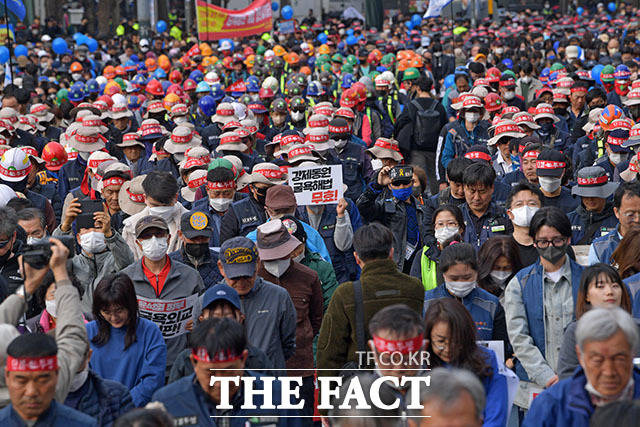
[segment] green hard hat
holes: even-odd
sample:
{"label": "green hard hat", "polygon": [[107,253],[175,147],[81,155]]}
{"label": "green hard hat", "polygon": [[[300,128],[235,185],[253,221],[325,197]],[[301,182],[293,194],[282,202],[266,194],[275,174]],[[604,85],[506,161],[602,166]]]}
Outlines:
{"label": "green hard hat", "polygon": [[68,90],[66,89],[61,89],[57,91],[56,96],[56,102],[59,106],[63,99],[68,99]]}
{"label": "green hard hat", "polygon": [[256,55],[260,55],[260,56],[264,54],[265,53],[267,49],[263,45],[259,45],[256,50]]}
{"label": "green hard hat", "polygon": [[553,64],[552,65],[550,68],[550,72],[554,72],[565,68],[563,64],[557,62]]}
{"label": "green hard hat", "polygon": [[606,82],[609,83],[614,81],[614,74],[615,70],[613,66],[611,65],[606,65],[606,66],[602,68],[600,76],[602,82]]}
{"label": "green hard hat", "polygon": [[417,68],[411,67],[404,71],[402,81],[418,79],[420,75],[420,74]]}
{"label": "green hard hat", "polygon": [[392,64],[394,63],[396,58],[395,57],[392,53],[388,53],[383,56],[380,62],[382,63],[380,64]]}
{"label": "green hard hat", "polygon": [[346,59],[346,62],[351,65],[354,66],[359,62],[357,58],[353,55],[349,55]]}
{"label": "green hard hat", "polygon": [[218,167],[222,167],[230,169],[233,169],[233,165],[229,160],[222,158],[215,158],[213,159],[212,159],[208,166],[208,171]]}
{"label": "green hard hat", "polygon": [[349,73],[353,74],[354,70],[352,65],[347,63],[346,63],[342,65],[341,70],[342,73]]}
{"label": "green hard hat", "polygon": [[512,70],[506,70],[502,73],[503,77],[504,75],[508,75],[514,78],[514,79],[518,79],[517,78],[515,74]]}
{"label": "green hard hat", "polygon": [[344,63],[343,62],[343,58],[341,54],[337,53],[331,57],[331,61],[334,62]]}

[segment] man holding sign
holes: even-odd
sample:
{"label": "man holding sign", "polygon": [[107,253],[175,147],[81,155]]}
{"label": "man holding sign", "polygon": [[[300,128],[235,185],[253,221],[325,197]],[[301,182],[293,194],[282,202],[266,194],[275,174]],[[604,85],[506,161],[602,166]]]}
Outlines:
{"label": "man holding sign", "polygon": [[394,247],[393,258],[400,270],[408,274],[415,255],[424,244],[425,231],[423,225],[425,210],[424,204],[412,195],[413,183],[413,168],[409,166],[398,166],[394,167],[384,166],[378,174],[377,180],[369,184],[364,192],[357,200],[357,206],[366,222],[378,222],[390,228],[394,236]]}
{"label": "man holding sign", "polygon": [[150,215],[140,219],[135,226],[136,244],[143,255],[141,260],[130,265],[121,272],[128,275],[134,284],[139,305],[140,315],[156,323],[162,332],[167,348],[167,375],[176,357],[187,345],[186,333],[192,328],[194,316],[199,312],[198,296],[205,287],[198,271],[167,256],[168,243],[170,239],[169,227],[163,219],[157,216]]}

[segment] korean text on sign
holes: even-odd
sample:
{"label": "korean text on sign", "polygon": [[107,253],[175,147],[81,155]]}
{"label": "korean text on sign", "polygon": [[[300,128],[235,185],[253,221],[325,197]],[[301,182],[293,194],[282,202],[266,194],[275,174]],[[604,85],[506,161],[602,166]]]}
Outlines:
{"label": "korean text on sign", "polygon": [[138,300],[140,316],[152,321],[157,324],[165,339],[179,336],[187,332],[186,327],[187,322],[193,319],[198,299],[198,295],[192,295],[188,297],[170,301],[153,299],[149,299],[138,296]]}
{"label": "korean text on sign", "polygon": [[308,205],[335,204],[343,197],[342,165],[327,165],[325,166],[314,166],[291,168],[288,169],[289,184],[293,189],[298,206]]}

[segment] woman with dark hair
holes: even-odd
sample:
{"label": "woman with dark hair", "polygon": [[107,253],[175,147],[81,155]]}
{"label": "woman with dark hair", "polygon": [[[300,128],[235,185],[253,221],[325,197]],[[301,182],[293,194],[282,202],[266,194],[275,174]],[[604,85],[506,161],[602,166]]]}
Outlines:
{"label": "woman with dark hair", "polygon": [[504,310],[497,297],[477,286],[478,270],[478,263],[475,248],[469,243],[452,243],[441,251],[439,267],[444,279],[444,284],[426,292],[425,297],[424,310],[427,311],[431,304],[441,299],[455,299],[462,303],[469,312],[476,326],[478,339],[483,340],[499,340],[503,342],[505,347],[505,355],[509,356],[511,352],[506,327]]}
{"label": "woman with dark hair", "polygon": [[477,338],[473,319],[463,305],[452,299],[439,299],[431,303],[425,315],[425,337],[428,341],[427,350],[431,356],[429,368],[434,369],[441,366],[467,369],[475,374],[482,382],[485,390],[487,403],[484,411],[483,426],[502,426],[506,425],[508,413],[508,402],[506,377],[500,374],[497,359],[492,350],[475,344]]}
{"label": "woman with dark hair", "polygon": [[88,336],[93,353],[90,363],[90,368],[104,378],[120,382],[129,388],[135,407],[143,406],[150,401],[153,392],[164,385],[166,361],[166,345],[157,324],[138,316],[138,304],[133,284],[129,277],[123,274],[106,276],[98,284],[94,292],[93,303],[93,313],[96,320],[86,325]]}
{"label": "woman with dark hair", "polygon": [[574,318],[574,309],[583,268],[567,255],[567,249],[571,242],[572,231],[571,224],[565,213],[558,207],[550,206],[539,209],[532,217],[529,228],[529,233],[540,258],[533,264],[522,269],[514,276],[506,287],[504,295],[508,335],[517,359],[515,370],[521,381],[514,403],[521,408],[528,409],[532,393],[551,386],[558,382],[557,367],[562,335]]}
{"label": "woman with dark hair", "polygon": [[517,273],[523,267],[520,259],[520,255],[516,244],[512,237],[493,237],[486,241],[481,247],[478,254],[479,267],[478,272],[478,286],[499,298],[503,297],[504,290],[507,284],[516,272]]}
{"label": "woman with dark hair", "polygon": [[434,231],[434,235],[436,239],[436,244],[424,245],[420,256],[415,256],[411,269],[411,275],[421,280],[426,291],[436,288],[438,285],[443,283],[442,275],[438,268],[438,262],[442,248],[452,241],[461,241],[465,231],[465,224],[461,210],[457,206],[450,204],[445,204],[438,207],[433,213],[431,226]]}
{"label": "woman with dark hair", "polygon": [[638,275],[635,281],[640,282],[640,259],[638,255],[640,252],[640,230],[638,229],[631,228],[620,242],[611,256],[612,261],[617,265],[617,270],[619,273],[621,278],[625,279],[630,278],[630,276]]}
{"label": "woman with dark hair", "polygon": [[583,314],[592,308],[604,308],[614,306],[619,306],[631,314],[632,303],[628,289],[623,283],[616,269],[604,263],[598,263],[586,268],[582,275],[576,303],[575,314],[576,320],[569,324],[565,331],[559,355],[557,372],[560,380],[570,377],[579,365],[576,353],[576,346],[575,333],[577,322]]}

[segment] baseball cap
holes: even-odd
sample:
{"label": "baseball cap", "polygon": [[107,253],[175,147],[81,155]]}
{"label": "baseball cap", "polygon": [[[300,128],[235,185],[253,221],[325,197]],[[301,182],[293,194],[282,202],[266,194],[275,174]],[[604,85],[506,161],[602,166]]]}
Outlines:
{"label": "baseball cap", "polygon": [[146,230],[150,228],[156,228],[169,232],[169,228],[165,220],[159,216],[150,215],[143,217],[136,223],[135,230],[135,235],[138,239],[142,233]]}
{"label": "baseball cap", "polygon": [[240,298],[236,290],[226,284],[222,283],[221,284],[217,284],[207,289],[203,295],[202,304],[203,309],[209,306],[214,302],[222,300],[228,302],[236,308],[236,309],[241,310],[241,305]]}
{"label": "baseball cap", "polygon": [[220,249],[219,259],[223,266],[225,276],[230,279],[234,279],[240,277],[250,277],[255,274],[258,256],[258,254],[255,243],[246,237],[240,236],[225,240]]}
{"label": "baseball cap", "polygon": [[213,230],[212,231],[211,217],[207,212],[199,211],[193,211],[182,214],[181,218],[180,229],[182,233],[186,238],[191,239],[198,237],[210,237]]}

